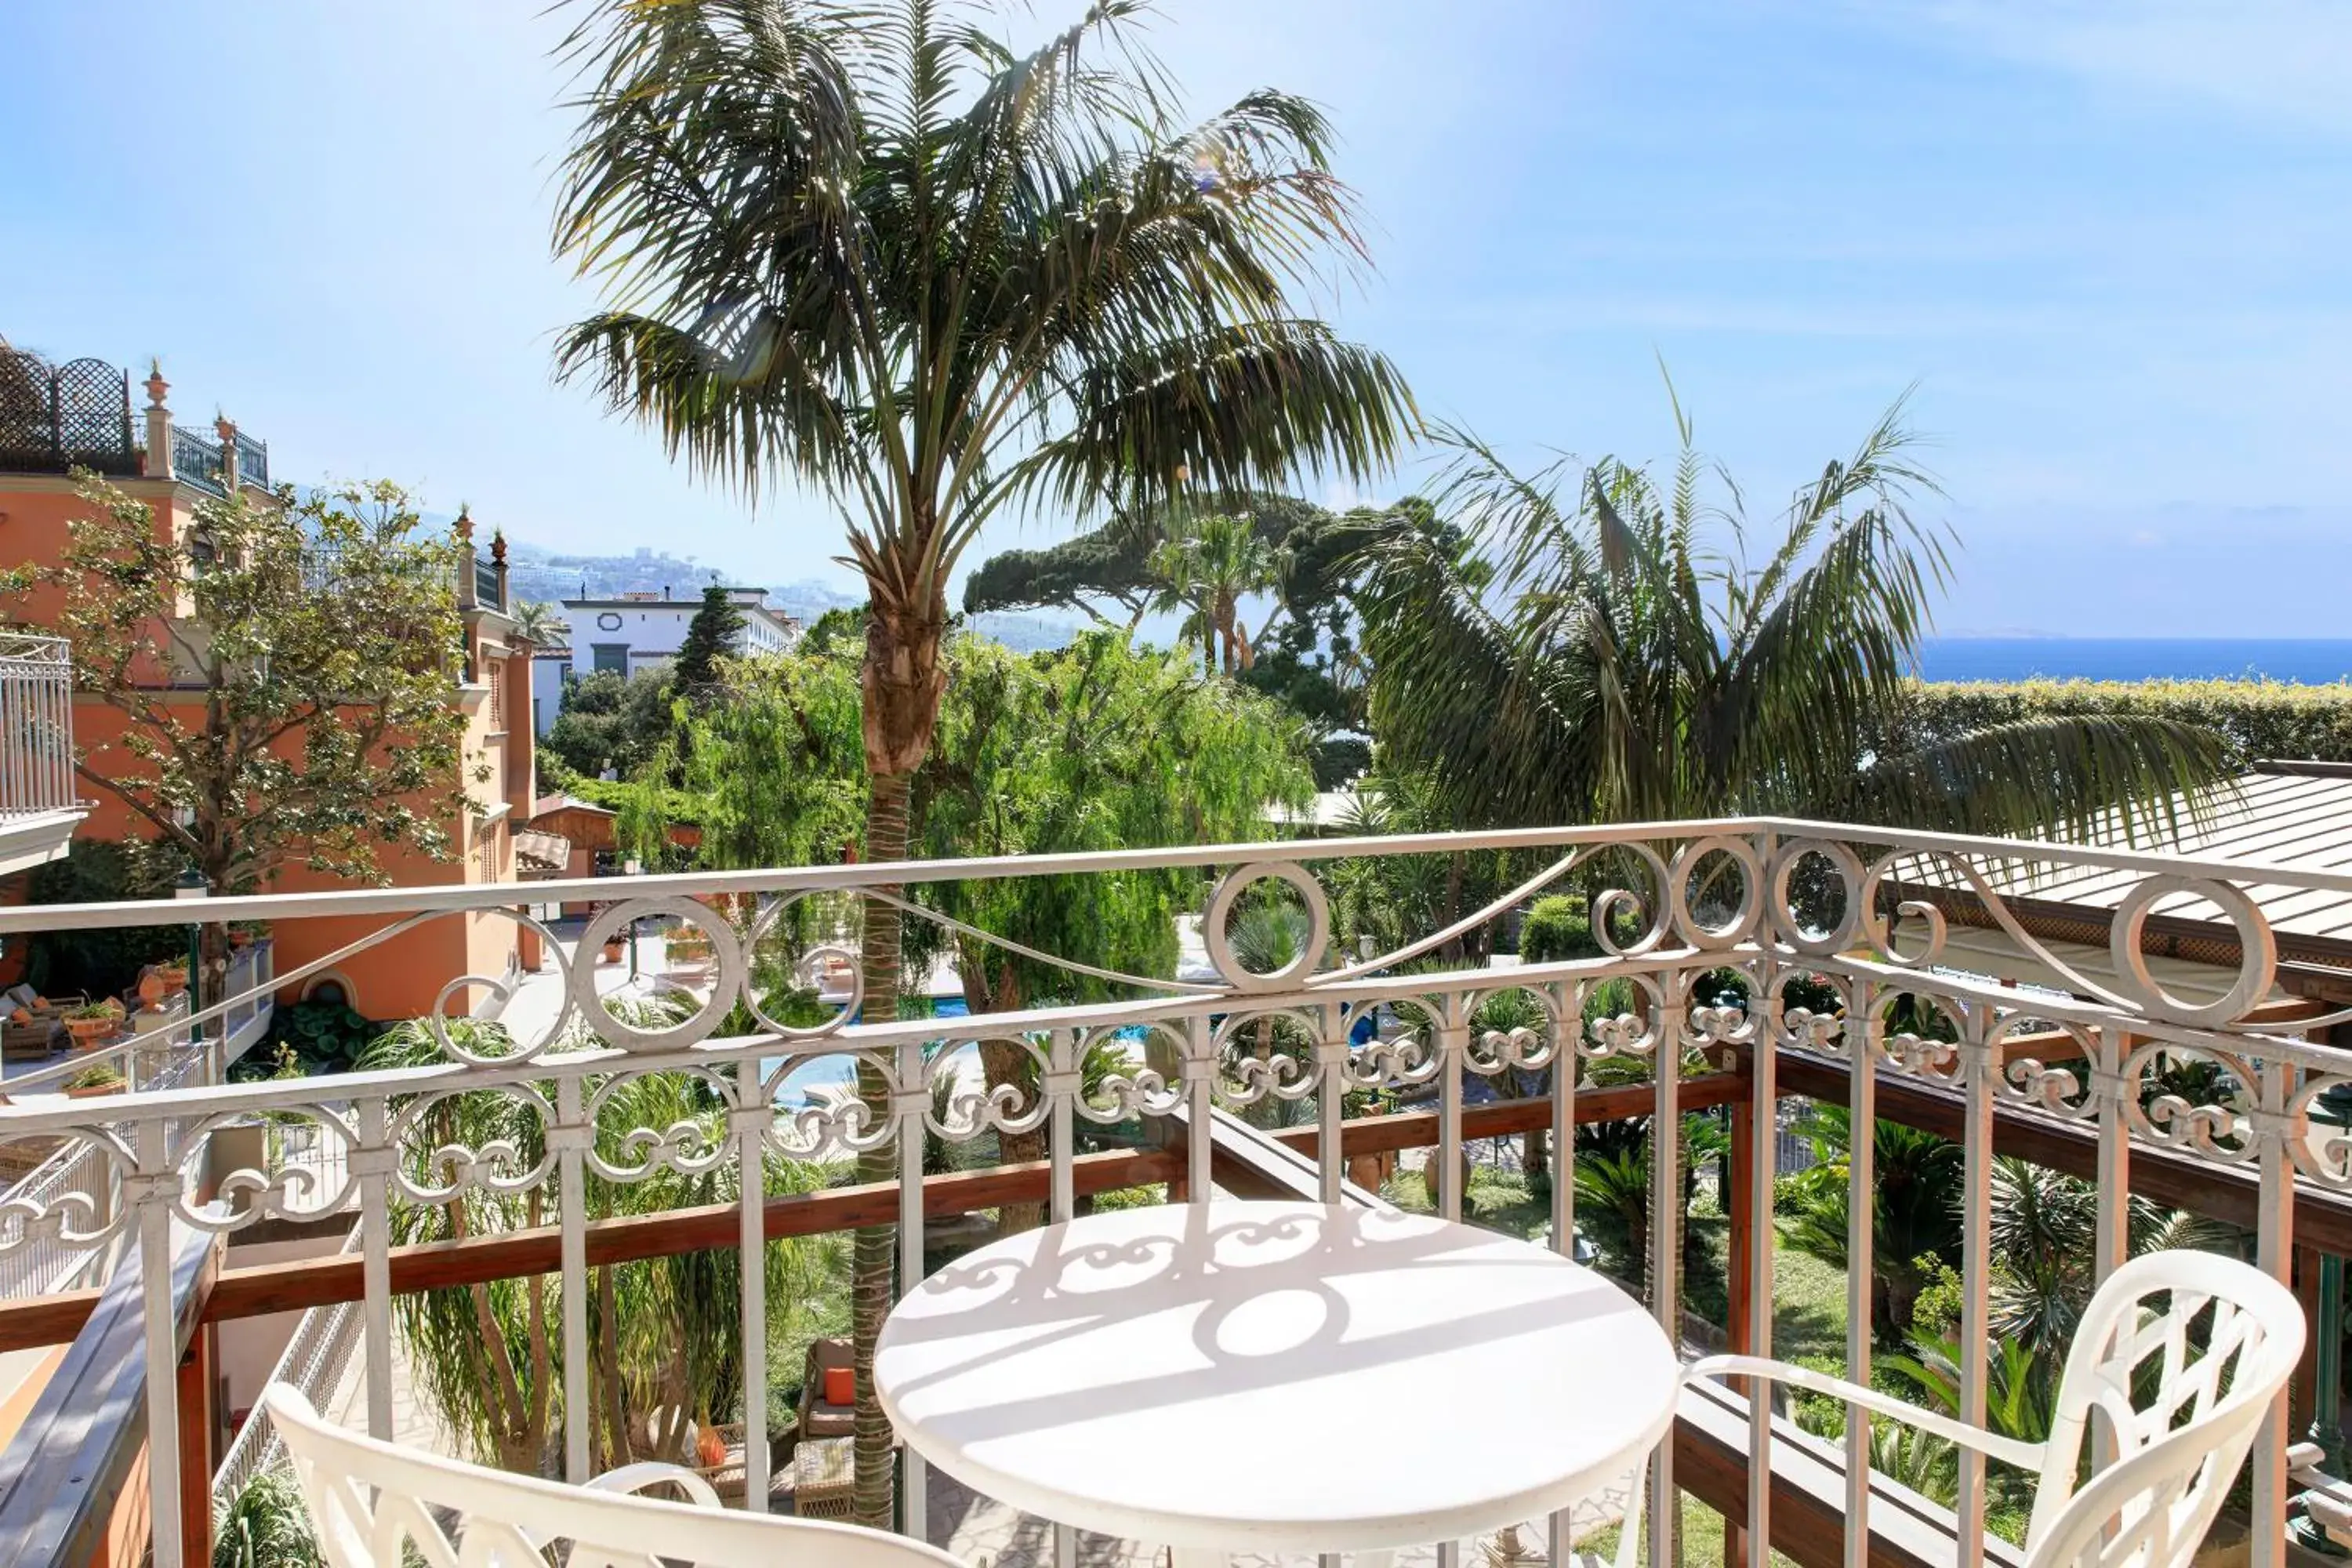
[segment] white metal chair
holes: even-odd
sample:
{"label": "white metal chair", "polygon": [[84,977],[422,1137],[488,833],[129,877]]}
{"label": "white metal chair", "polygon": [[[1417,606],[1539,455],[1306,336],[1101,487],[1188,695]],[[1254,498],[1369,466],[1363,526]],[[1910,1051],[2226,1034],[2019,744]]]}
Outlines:
{"label": "white metal chair", "polygon": [[[412,1542],[430,1568],[546,1568],[548,1544],[571,1542],[568,1568],[656,1568],[682,1563],[725,1568],[967,1568],[950,1553],[904,1537],[846,1525],[723,1510],[707,1480],[683,1467],[652,1463],[626,1466],[580,1488],[497,1471],[375,1440],[327,1424],[298,1389],[276,1383],[261,1397],[287,1448],[330,1568],[404,1568],[403,1542]],[[700,1507],[630,1495],[664,1483],[677,1486]]]}
{"label": "white metal chair", "polygon": [[[2197,1551],[2301,1354],[2306,1331],[2301,1306],[2285,1286],[2242,1262],[2201,1252],[2172,1251],[2138,1258],[2119,1267],[2095,1293],[2075,1334],[2060,1383],[2050,1438],[2042,1444],[2012,1439],[1808,1369],[1754,1357],[1717,1355],[1694,1363],[1687,1377],[1745,1376],[1797,1386],[1899,1421],[2039,1475],[2038,1490],[2025,1541],[2025,1568],[2181,1568]],[[2094,1436],[2094,1416],[2114,1456],[2078,1486]]]}

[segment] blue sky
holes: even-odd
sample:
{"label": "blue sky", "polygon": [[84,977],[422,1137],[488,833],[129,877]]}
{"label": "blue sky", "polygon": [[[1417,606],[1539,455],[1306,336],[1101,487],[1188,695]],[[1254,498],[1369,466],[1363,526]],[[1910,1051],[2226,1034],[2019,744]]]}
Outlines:
{"label": "blue sky", "polygon": [[[1738,474],[1760,515],[1908,385],[1962,545],[1944,630],[2336,636],[2352,537],[2352,9],[2316,0],[1714,3],[1710,0],[1166,0],[1156,39],[1201,108],[1268,83],[1321,100],[1341,130],[1340,164],[1370,210],[1378,271],[1326,302],[1344,331],[1394,355],[1432,415],[1468,424],[1513,452],[1659,457],[1673,438],[1656,361],[1668,363],[1706,447]],[[591,304],[546,256],[550,172],[566,126],[552,20],[531,0],[256,0],[204,7],[23,4],[0,14],[12,89],[0,101],[0,333],[52,353],[163,360],[183,417],[225,410],[268,438],[284,477],[390,475],[549,547],[619,551],[655,543],[757,580],[833,577],[837,525],[818,502],[782,496],[759,510],[688,482],[648,439],[550,380],[550,333]],[[1050,540],[1071,523],[1045,516],[1005,524],[992,543]],[[1031,31],[1076,6],[1037,0]]]}

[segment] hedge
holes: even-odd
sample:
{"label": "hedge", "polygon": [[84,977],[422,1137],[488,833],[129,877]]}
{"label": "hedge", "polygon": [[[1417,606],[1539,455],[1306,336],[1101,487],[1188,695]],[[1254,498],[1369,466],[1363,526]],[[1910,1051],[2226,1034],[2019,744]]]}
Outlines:
{"label": "hedge", "polygon": [[2352,682],[2308,685],[2257,679],[2105,681],[2080,679],[2038,679],[2021,682],[1914,683],[1903,742],[1928,745],[1958,733],[1992,724],[2053,716],[2135,715],[2163,718],[2206,726],[2221,732],[2242,760],[2287,759],[2352,763]]}

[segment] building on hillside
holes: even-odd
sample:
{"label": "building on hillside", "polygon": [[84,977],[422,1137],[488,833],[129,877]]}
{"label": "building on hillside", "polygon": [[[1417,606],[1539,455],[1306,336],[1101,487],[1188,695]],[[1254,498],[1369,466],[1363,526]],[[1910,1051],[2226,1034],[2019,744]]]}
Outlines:
{"label": "building on hillside", "polygon": [[[532,659],[532,703],[535,732],[543,736],[562,710],[565,683],[574,675],[607,670],[626,677],[667,667],[678,653],[693,618],[702,606],[700,595],[677,599],[666,589],[661,593],[630,593],[615,598],[576,598],[562,600],[563,617],[570,626],[568,646],[538,648]],[[735,650],[745,654],[784,652],[797,643],[802,629],[798,621],[768,605],[765,588],[730,587],[727,594],[744,616]]]}
{"label": "building on hillside", "polygon": [[[58,364],[0,344],[0,556],[15,566],[43,566],[61,560],[73,521],[89,513],[69,469],[92,469],[153,510],[156,527],[184,537],[205,499],[272,489],[270,456],[264,442],[222,417],[205,431],[174,422],[159,364],[144,384],[148,403],[135,416],[128,373],[92,358]],[[454,857],[442,862],[413,851],[387,848],[381,856],[385,879],[407,886],[514,881],[517,873],[513,831],[535,797],[535,737],[528,722],[530,651],[508,614],[503,539],[494,540],[486,557],[476,553],[471,518],[459,517],[457,594],[467,637],[462,679],[453,696],[468,717],[463,749],[470,808],[447,826]],[[289,987],[289,1001],[331,986],[369,1017],[394,1019],[430,1012],[448,973],[501,975],[540,956],[509,919],[467,914],[427,922]],[[95,697],[75,693],[69,709],[72,731],[89,770],[132,766],[120,742],[133,721]],[[275,969],[287,975],[377,929],[377,921],[359,918],[302,921],[277,937]],[[121,797],[84,782],[82,839],[118,840],[154,837]],[[53,586],[23,595],[14,606],[26,631],[54,627],[64,593]],[[326,874],[294,867],[280,873],[266,892],[313,891],[348,885]],[[19,874],[0,884],[0,900],[16,903],[28,895]],[[157,689],[173,689],[165,673]]]}

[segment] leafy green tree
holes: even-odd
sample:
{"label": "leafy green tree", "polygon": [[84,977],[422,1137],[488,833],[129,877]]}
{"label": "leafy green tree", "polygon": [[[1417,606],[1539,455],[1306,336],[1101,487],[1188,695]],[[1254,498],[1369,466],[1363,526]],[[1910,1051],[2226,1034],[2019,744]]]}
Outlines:
{"label": "leafy green tree", "polygon": [[[1309,787],[1298,727],[1264,699],[1194,669],[1183,656],[1138,648],[1116,633],[1093,632],[1063,649],[1023,656],[973,635],[949,643],[950,681],[937,743],[917,779],[925,854],[940,858],[1091,851],[1265,837],[1267,801],[1304,802]],[[717,867],[832,859],[856,827],[864,789],[856,648],[839,644],[735,664],[727,697],[693,726],[688,779],[703,823],[703,858]],[[1012,943],[1104,970],[1163,978],[1175,972],[1175,916],[1198,903],[1202,881],[1193,871],[1159,870],[1105,875],[940,882],[914,889],[916,902]],[[951,939],[967,1005],[974,1016],[1123,994],[1122,987],[969,935]],[[1034,1059],[1015,1042],[996,1039],[980,1047],[988,1084],[1028,1093]],[[1001,1137],[1006,1161],[1045,1157],[1041,1133]],[[1015,1205],[1003,1215],[1008,1229],[1035,1221],[1034,1205]],[[808,932],[787,930],[786,948]]]}
{"label": "leafy green tree", "polygon": [[1914,749],[1873,751],[1902,707],[1934,595],[1946,582],[1946,531],[1912,518],[1913,498],[1933,487],[1913,460],[1898,403],[1845,459],[1832,461],[1797,494],[1755,563],[1737,488],[1717,500],[1678,404],[1681,454],[1664,479],[1613,458],[1522,474],[1465,432],[1444,434],[1454,454],[1439,508],[1477,541],[1468,559],[1424,532],[1392,531],[1367,546],[1363,637],[1371,666],[1371,726],[1401,762],[1431,770],[1461,825],[1674,819],[1756,810],[1992,833],[2041,832],[2082,825],[2112,806],[2147,827],[2179,790],[2218,783],[2228,774],[2227,749],[2211,731],[2132,713],[2026,720],[1947,733]]}
{"label": "leafy green tree", "polygon": [[[1264,699],[1191,670],[1181,656],[1136,649],[1120,635],[1094,632],[1064,649],[1023,658],[973,637],[952,643],[955,673],[933,762],[920,777],[926,853],[936,857],[1080,852],[1265,837],[1267,802],[1303,803],[1311,789],[1299,728]],[[1196,872],[1172,870],[932,884],[920,900],[965,923],[1043,952],[1123,973],[1166,977],[1176,970],[1175,916],[1197,903],[1202,884]],[[1113,985],[964,936],[955,949],[968,1005],[974,1016],[1116,994]],[[980,1047],[989,1085],[1021,1085],[1034,1059],[1011,1042],[996,1039]],[[1001,1138],[1006,1160],[1044,1158],[1044,1139],[1034,1132]],[[1006,1212],[1007,1229],[1036,1222],[1034,1207]]]}
{"label": "leafy green tree", "polygon": [[[446,860],[454,853],[449,830],[467,807],[467,784],[489,773],[461,756],[466,721],[457,700],[464,630],[456,598],[454,546],[427,535],[410,497],[390,482],[199,501],[184,534],[158,525],[152,508],[101,479],[85,476],[77,492],[89,506],[45,580],[64,592],[57,628],[72,639],[77,689],[125,719],[119,738],[78,760],[77,773],[144,821],[165,854],[181,858],[220,893],[253,891],[292,865],[365,881],[381,880],[380,851],[394,847]],[[204,994],[213,999],[228,954],[226,929],[207,924],[203,938]]]}
{"label": "leafy green tree", "polygon": [[[695,469],[744,489],[792,479],[824,491],[848,520],[850,555],[869,590],[862,721],[868,789],[864,854],[895,861],[909,844],[912,782],[930,751],[945,683],[946,584],[972,539],[1003,507],[1162,504],[1189,482],[1216,493],[1283,481],[1307,462],[1369,479],[1409,438],[1412,409],[1393,367],[1297,310],[1297,289],[1360,248],[1348,190],[1328,171],[1323,118],[1304,100],[1262,89],[1189,130],[1171,120],[1164,71],[1139,29],[1144,0],[1099,0],[1073,26],[1026,54],[991,33],[985,13],[924,0],[601,2],[589,8],[569,42],[588,79],[561,196],[555,243],[603,289],[608,308],[562,334],[560,364],[659,433]],[[854,1319],[857,1386],[856,1517],[879,1526],[891,1516],[891,1433],[871,1394],[870,1354],[891,1296],[893,1243],[879,1227],[858,1235]],[[868,1019],[893,1017],[900,984],[900,918],[881,900],[868,901],[861,949]],[[887,1087],[869,1071],[860,1088],[877,1105]],[[887,1180],[888,1155],[877,1151],[866,1174]]]}
{"label": "leafy green tree", "polygon": [[539,743],[541,755],[557,763],[561,769],[587,779],[631,778],[642,772],[672,736],[677,688],[669,671],[647,670],[626,678],[615,671],[597,671],[573,677],[565,687],[561,712]]}
{"label": "leafy green tree", "polygon": [[691,620],[671,670],[679,692],[698,705],[705,703],[719,683],[719,660],[735,654],[746,623],[744,615],[722,585],[714,583],[704,587],[701,605]]}

